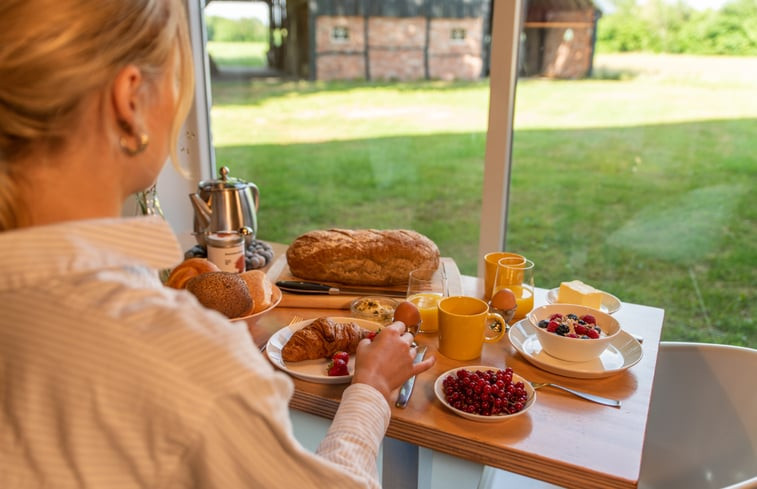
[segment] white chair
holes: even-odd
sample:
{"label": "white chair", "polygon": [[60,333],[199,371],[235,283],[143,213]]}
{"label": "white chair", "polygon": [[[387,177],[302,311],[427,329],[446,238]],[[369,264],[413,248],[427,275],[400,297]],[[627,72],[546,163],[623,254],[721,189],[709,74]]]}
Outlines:
{"label": "white chair", "polygon": [[720,488],[736,489],[757,488],[757,350],[724,345],[670,342],[661,342],[643,452],[639,489],[709,489]]}

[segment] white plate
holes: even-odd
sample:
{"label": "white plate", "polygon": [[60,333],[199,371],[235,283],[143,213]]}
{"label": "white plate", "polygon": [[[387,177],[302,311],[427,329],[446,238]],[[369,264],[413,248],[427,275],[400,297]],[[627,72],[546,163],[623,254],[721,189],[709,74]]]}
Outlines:
{"label": "white plate", "polygon": [[468,413],[457,409],[450,405],[446,400],[443,390],[443,382],[446,377],[450,375],[456,375],[458,370],[476,371],[497,370],[497,367],[487,366],[466,366],[464,367],[456,368],[449,370],[438,377],[435,382],[434,389],[436,396],[442,404],[456,414],[467,419],[480,422],[498,422],[512,419],[525,413],[535,403],[536,395],[535,391],[530,383],[517,374],[513,373],[513,382],[523,382],[528,394],[528,400],[524,408],[517,413],[504,415],[494,415],[488,416]]}
{"label": "white plate", "polygon": [[534,327],[528,320],[524,319],[513,325],[508,333],[512,346],[531,363],[536,366],[552,373],[574,378],[597,378],[608,377],[623,371],[638,363],[642,357],[642,348],[638,341],[625,331],[621,330],[619,334],[612,340],[607,348],[598,358],[584,362],[569,362],[555,358],[543,351]]}
{"label": "white plate", "polygon": [[[621,301],[615,296],[604,291],[600,291],[602,295],[600,306],[600,310],[608,314],[612,314],[618,311],[621,306]],[[558,297],[559,288],[549,289],[546,296],[546,300],[548,304],[558,303],[557,299]]]}
{"label": "white plate", "polygon": [[282,298],[282,292],[276,285],[272,285],[272,304],[267,308],[263,310],[256,313],[245,316],[234,318],[230,321],[238,321],[247,320],[252,318],[256,318],[265,314],[273,309],[281,302]]}
{"label": "white plate", "polygon": [[[335,384],[350,382],[354,371],[354,355],[350,355],[348,366],[349,375],[343,376],[328,376],[327,372],[329,360],[325,359],[309,360],[298,362],[286,362],[282,359],[281,352],[283,347],[295,332],[313,322],[316,319],[309,319],[285,327],[273,334],[267,343],[266,350],[268,357],[274,365],[293,376],[305,380],[318,383]],[[330,317],[333,321],[342,322],[353,322],[366,329],[375,331],[383,326],[377,322],[351,317]]]}

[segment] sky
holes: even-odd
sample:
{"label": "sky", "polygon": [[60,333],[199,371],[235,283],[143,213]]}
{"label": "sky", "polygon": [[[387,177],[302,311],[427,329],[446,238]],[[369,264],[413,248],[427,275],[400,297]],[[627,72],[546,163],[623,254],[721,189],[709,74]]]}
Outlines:
{"label": "sky", "polygon": [[[206,16],[216,16],[230,18],[250,17],[261,19],[266,25],[268,21],[267,7],[264,2],[246,1],[225,1],[214,0],[205,9]],[[703,10],[709,8],[714,9],[718,9],[728,0],[685,0],[688,5],[698,10]],[[606,0],[595,0],[596,4],[607,14],[613,10],[607,7],[612,4]]]}
{"label": "sky", "polygon": [[[726,3],[727,0],[685,0],[685,3],[696,10],[700,10],[711,9],[716,10]],[[612,2],[605,0],[594,0],[596,5],[598,5],[603,12],[610,13],[612,10],[611,6]]]}
{"label": "sky", "polygon": [[255,2],[251,1],[247,2],[237,1],[211,1],[209,5],[205,8],[205,12],[206,16],[213,16],[229,18],[233,19],[245,17],[250,18],[260,18],[267,26],[268,20],[268,10],[267,5],[263,2]]}

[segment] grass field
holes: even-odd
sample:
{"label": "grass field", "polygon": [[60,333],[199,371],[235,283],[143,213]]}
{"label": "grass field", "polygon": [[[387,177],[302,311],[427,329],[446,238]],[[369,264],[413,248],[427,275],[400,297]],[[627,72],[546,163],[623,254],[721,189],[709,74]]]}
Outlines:
{"label": "grass field", "polygon": [[[522,80],[517,90],[512,183],[507,248],[525,253],[537,263],[536,285],[549,288],[578,277],[629,301],[664,307],[667,313],[663,339],[701,341],[756,346],[755,307],[757,218],[753,203],[757,177],[757,117],[756,82],[742,74],[755,68],[757,59],[615,56],[597,57],[598,78],[574,81]],[[488,101],[488,83],[396,83],[214,82],[212,120],[218,163],[229,165],[235,175],[254,181],[261,189],[260,237],[285,243],[307,230],[325,227],[411,227],[432,237],[444,255],[454,257],[464,273],[476,273],[483,161]]]}
{"label": "grass field", "polygon": [[266,66],[266,53],[268,48],[268,44],[263,42],[227,42],[209,41],[207,44],[208,53],[220,67],[233,67],[258,68]]}

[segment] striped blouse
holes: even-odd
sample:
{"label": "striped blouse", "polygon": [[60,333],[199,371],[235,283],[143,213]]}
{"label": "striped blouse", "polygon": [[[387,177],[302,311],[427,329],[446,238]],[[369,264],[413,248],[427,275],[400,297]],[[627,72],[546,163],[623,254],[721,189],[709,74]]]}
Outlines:
{"label": "striped blouse", "polygon": [[168,225],[161,218],[137,218],[68,222],[0,233],[0,488],[9,489],[32,487],[105,489],[210,487],[217,488],[379,488],[376,457],[391,414],[385,399],[372,387],[356,384],[345,390],[338,413],[315,455],[306,450],[294,439],[287,407],[294,387],[287,375],[274,370],[253,345],[244,323],[232,323],[220,314],[203,308],[191,294],[162,286],[155,271],[173,266],[181,259],[181,250]]}

